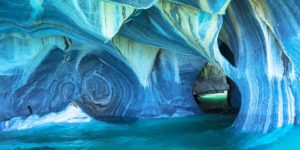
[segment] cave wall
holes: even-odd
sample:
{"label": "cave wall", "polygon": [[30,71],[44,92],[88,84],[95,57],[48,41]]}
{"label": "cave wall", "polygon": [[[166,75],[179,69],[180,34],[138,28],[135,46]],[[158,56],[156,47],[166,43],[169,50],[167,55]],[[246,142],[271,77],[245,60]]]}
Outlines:
{"label": "cave wall", "polygon": [[234,0],[230,4],[224,17],[224,23],[223,28],[220,34],[220,38],[227,43],[233,51],[235,58],[236,66],[221,62],[227,73],[234,81],[241,91],[242,103],[240,112],[234,124],[235,127],[248,131],[261,131],[266,132],[274,128],[289,124],[297,123],[299,119],[298,84],[298,71],[297,66],[299,58],[297,54],[297,47],[299,47],[299,30],[295,30],[299,27],[299,16],[295,13],[299,4],[295,1],[271,1],[241,0],[243,1]]}
{"label": "cave wall", "polygon": [[[34,114],[38,114],[43,115],[52,112],[56,112],[60,111],[73,101],[76,101],[87,113],[96,118],[115,117],[149,118],[158,117],[183,116],[197,114],[201,113],[192,97],[192,84],[195,79],[199,69],[203,67],[204,63],[200,58],[183,54],[179,55],[175,52],[139,44],[133,41],[125,43],[131,45],[121,46],[133,48],[137,53],[132,54],[131,50],[124,52],[111,43],[104,47],[93,47],[84,45],[61,36],[53,36],[42,38],[21,37],[19,33],[6,35],[0,45],[4,50],[1,59],[1,63],[6,65],[1,68],[1,103],[2,101],[0,116],[1,120],[5,120],[20,116],[29,116],[31,113],[28,108],[30,106]],[[150,57],[149,52],[154,55],[151,60],[152,64],[143,63],[143,61],[147,62]],[[142,59],[139,56],[149,56]]]}
{"label": "cave wall", "polygon": [[[288,124],[299,123],[299,67],[298,49],[300,48],[298,2],[294,0],[287,1],[279,0],[275,2],[271,0],[197,0],[193,1],[185,0],[92,0],[88,1],[78,0],[69,1],[65,0],[56,1],[52,0],[1,0],[0,11],[0,102],[0,120],[5,121],[17,116],[25,117],[31,115],[28,107],[32,108],[32,113],[40,115],[60,111],[73,101],[77,102],[84,111],[93,117],[100,119],[107,117],[121,117],[144,118],[167,117],[193,115],[201,113],[192,96],[192,87],[197,75],[207,62],[215,65],[231,78],[241,92],[241,110],[233,126],[246,131],[265,131]],[[227,61],[218,48],[218,40],[225,42],[230,48],[234,56],[234,65]]]}
{"label": "cave wall", "polygon": [[200,72],[197,77],[196,81],[194,82],[193,89],[193,94],[201,95],[203,94],[222,93],[229,90],[229,84],[227,83],[226,76],[223,71],[218,66],[210,64],[207,63]]}

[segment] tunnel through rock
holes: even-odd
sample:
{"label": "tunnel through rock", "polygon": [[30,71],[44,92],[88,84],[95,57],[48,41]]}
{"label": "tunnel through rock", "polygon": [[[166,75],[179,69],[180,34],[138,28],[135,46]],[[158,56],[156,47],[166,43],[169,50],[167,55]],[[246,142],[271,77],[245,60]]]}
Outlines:
{"label": "tunnel through rock", "polygon": [[[203,68],[198,75],[193,87],[193,94],[195,99],[199,105],[199,106],[204,112],[213,113],[232,113],[236,114],[240,108],[241,102],[241,97],[240,92],[238,88],[230,77],[226,76],[223,71],[217,65],[206,63]],[[219,40],[219,48],[220,52],[225,59],[233,66],[235,66],[235,61],[234,56],[227,44]]]}
{"label": "tunnel through rock", "polygon": [[209,113],[236,114],[240,106],[240,94],[239,90],[233,81],[228,77],[215,65],[207,63],[198,75],[193,87],[193,95],[199,106],[203,111]]}

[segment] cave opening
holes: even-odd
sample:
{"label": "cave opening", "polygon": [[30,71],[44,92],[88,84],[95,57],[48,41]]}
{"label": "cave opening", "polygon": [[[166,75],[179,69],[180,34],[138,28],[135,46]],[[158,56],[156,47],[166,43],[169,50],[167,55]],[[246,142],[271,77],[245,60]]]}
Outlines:
{"label": "cave opening", "polygon": [[[206,63],[203,68],[198,75],[196,80],[193,86],[193,94],[194,98],[202,111],[207,113],[218,114],[233,114],[237,115],[241,104],[241,95],[239,90],[234,81],[227,76],[225,74],[219,67],[213,64]],[[235,61],[234,56],[232,52],[226,43],[219,41],[219,48],[221,53],[228,61],[231,65],[235,66]]]}
{"label": "cave opening", "polygon": [[193,90],[193,95],[195,99],[201,110],[207,113],[220,114],[237,114],[241,105],[240,100],[241,96],[239,90],[233,81],[220,70],[217,66],[207,63],[201,71],[197,77],[197,79],[194,83]]}

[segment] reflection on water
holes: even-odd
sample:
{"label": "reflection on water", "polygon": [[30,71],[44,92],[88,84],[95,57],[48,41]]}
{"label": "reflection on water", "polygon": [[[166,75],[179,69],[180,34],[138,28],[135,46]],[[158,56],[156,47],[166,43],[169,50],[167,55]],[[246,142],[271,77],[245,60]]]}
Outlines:
{"label": "reflection on water", "polygon": [[236,116],[232,115],[204,115],[192,117],[151,120],[144,120],[129,124],[114,124],[91,120],[91,122],[81,123],[53,123],[24,130],[6,131],[0,132],[0,149],[19,148],[57,148],[61,149],[68,148],[84,148],[91,149],[95,148],[116,149],[165,149],[246,149],[250,148],[257,149],[286,149],[297,148],[299,144],[300,128],[297,126],[290,126],[273,132],[269,134],[248,134],[239,132],[229,127]]}

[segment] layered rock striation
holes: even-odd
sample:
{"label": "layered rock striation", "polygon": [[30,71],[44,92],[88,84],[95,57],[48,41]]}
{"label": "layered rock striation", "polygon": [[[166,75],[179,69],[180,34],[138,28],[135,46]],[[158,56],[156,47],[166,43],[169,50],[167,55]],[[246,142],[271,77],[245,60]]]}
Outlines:
{"label": "layered rock striation", "polygon": [[[300,46],[299,19],[298,11],[300,6],[296,0],[285,1],[279,0],[275,2],[271,0],[193,0],[91,0],[87,1],[79,0],[70,1],[66,0],[0,0],[0,15],[0,121],[5,121],[17,117],[26,117],[33,114],[42,116],[54,112],[61,111],[72,102],[76,101],[81,109],[94,118],[101,119],[109,117],[149,118],[183,116],[202,113],[192,96],[192,87],[200,71],[206,63],[213,64],[230,78],[238,88],[241,94],[241,110],[233,126],[246,131],[262,131],[266,132],[274,128],[299,122],[300,105],[299,100],[299,59],[298,50]],[[218,41],[222,41],[228,45],[233,56],[234,64],[220,51]]]}

